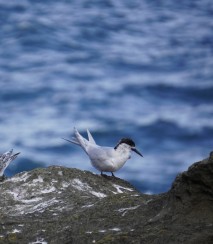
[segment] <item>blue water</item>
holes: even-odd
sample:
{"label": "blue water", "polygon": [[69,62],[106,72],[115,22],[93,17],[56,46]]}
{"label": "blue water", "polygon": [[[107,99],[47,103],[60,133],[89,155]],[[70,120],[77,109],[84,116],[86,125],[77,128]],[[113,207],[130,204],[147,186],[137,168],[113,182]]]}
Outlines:
{"label": "blue water", "polygon": [[5,173],[9,176],[24,170],[53,165],[60,165],[98,172],[92,168],[86,155],[79,147],[69,144],[61,139],[62,137],[71,138],[75,125],[83,135],[88,127],[99,145],[114,146],[121,137],[131,137],[145,158],[134,155],[116,175],[131,182],[144,193],[157,193],[167,191],[177,174],[185,170],[194,162],[205,158],[213,148],[213,23],[213,2],[209,0],[168,1],[132,0],[133,1],[117,0],[106,1],[76,0],[48,1],[12,0],[8,1],[0,0],[0,132],[1,144],[0,151],[4,152],[12,148],[22,153],[9,167]]}

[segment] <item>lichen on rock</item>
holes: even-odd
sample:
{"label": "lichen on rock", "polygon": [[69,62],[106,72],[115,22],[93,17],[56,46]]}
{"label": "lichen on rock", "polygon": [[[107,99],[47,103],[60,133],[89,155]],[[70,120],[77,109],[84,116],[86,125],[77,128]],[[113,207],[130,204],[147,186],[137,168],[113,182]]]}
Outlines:
{"label": "lichen on rock", "polygon": [[105,177],[76,169],[54,166],[46,168],[40,168],[27,172],[23,172],[0,183],[0,243],[39,243],[49,243],[53,244],[64,243],[160,243],[213,243],[213,236],[212,232],[213,224],[213,156],[194,164],[185,172],[177,176],[169,192],[157,195],[148,195],[140,193],[126,181],[112,177]]}

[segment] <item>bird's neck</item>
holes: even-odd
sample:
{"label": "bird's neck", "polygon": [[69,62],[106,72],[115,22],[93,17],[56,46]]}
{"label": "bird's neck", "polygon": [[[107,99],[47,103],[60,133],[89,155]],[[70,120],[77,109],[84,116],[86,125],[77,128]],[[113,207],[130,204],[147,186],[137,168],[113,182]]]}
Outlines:
{"label": "bird's neck", "polygon": [[131,149],[128,145],[124,144],[120,144],[116,149],[116,152],[119,154],[124,156],[125,157],[126,155],[127,158],[130,157],[131,153]]}

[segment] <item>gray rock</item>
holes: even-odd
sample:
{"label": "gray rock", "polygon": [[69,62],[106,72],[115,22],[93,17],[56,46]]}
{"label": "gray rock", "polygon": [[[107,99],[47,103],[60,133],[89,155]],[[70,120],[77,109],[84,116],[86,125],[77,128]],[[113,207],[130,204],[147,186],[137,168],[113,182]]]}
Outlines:
{"label": "gray rock", "polygon": [[54,166],[21,173],[0,183],[0,243],[49,243],[53,244],[88,243],[156,243],[189,243],[198,244],[213,243],[213,153],[209,158],[194,164],[185,172],[177,176],[169,192],[157,195],[147,195],[140,193],[126,181],[111,177],[104,177],[80,170]]}

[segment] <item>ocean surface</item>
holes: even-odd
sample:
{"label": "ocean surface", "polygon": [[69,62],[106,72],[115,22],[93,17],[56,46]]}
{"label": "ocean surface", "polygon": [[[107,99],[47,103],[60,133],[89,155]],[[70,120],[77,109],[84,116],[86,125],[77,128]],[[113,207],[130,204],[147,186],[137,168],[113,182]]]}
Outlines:
{"label": "ocean surface", "polygon": [[72,138],[74,125],[84,136],[88,127],[97,143],[106,146],[115,146],[121,137],[131,137],[144,156],[144,159],[133,153],[131,158],[120,171],[116,172],[116,176],[129,181],[143,193],[160,193],[168,190],[177,174],[187,169],[192,163],[207,157],[213,148],[213,6],[212,0],[163,1],[145,0],[115,0],[107,1],[75,0],[47,1],[20,0],[0,1],[0,127],[1,153],[13,148],[15,152],[22,152],[6,171],[6,175],[10,176],[25,170],[53,165],[61,165],[72,168],[73,167],[98,173],[91,165],[87,156],[78,146],[72,145],[60,138]]}

